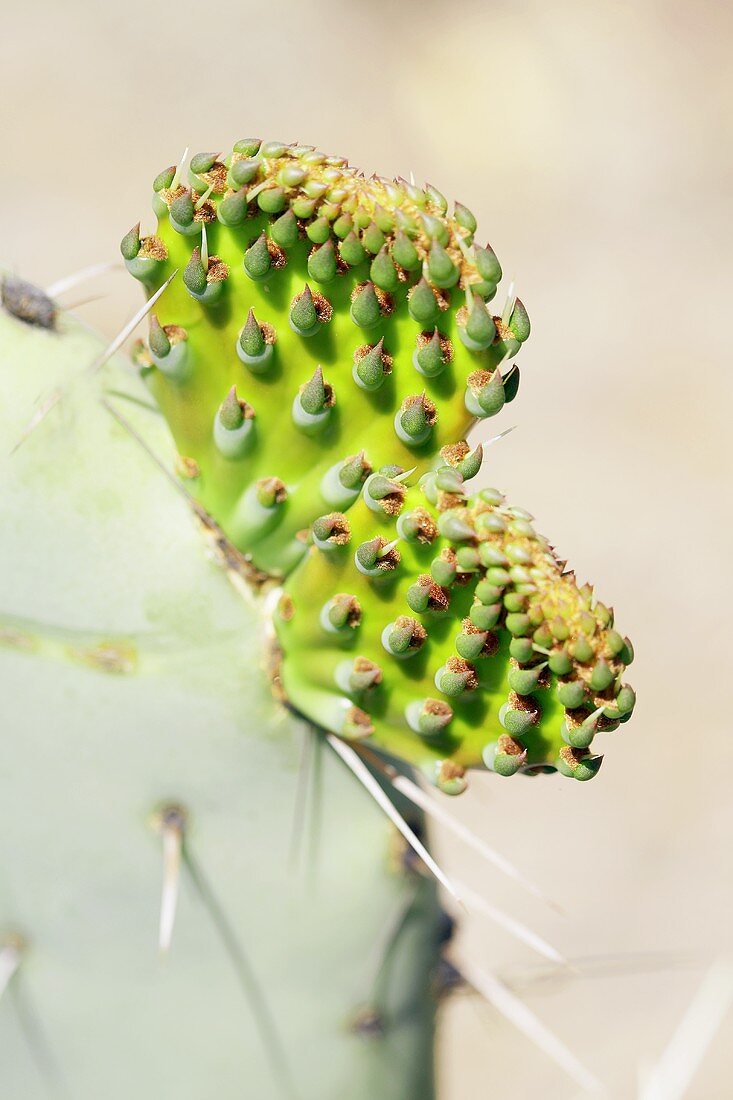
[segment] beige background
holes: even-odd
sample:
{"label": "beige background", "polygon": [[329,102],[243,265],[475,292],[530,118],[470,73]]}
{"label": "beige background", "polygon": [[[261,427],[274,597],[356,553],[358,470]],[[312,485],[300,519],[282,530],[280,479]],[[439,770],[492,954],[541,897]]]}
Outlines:
{"label": "beige background", "polygon": [[[628,3],[580,0],[434,3],[216,2],[194,8],[174,0],[58,3],[21,4],[4,16],[0,48],[2,259],[42,285],[89,263],[116,257],[119,237],[147,209],[151,177],[190,144],[193,150],[224,147],[245,134],[315,143],[371,170],[426,179],[471,206],[530,310],[534,335],[522,354],[523,390],[501,427],[518,420],[519,429],[491,451],[486,477],[532,511],[581,576],[593,580],[637,646],[632,680],[640,696],[635,720],[610,740],[602,775],[590,786],[549,779],[479,782],[454,809],[546,887],[568,910],[559,918],[449,842],[441,845],[446,865],[542,932],[577,963],[576,972],[558,976],[479,917],[467,921],[456,950],[505,977],[606,1082],[613,1097],[633,1097],[639,1071],[660,1053],[711,958],[730,950],[733,900],[729,625],[731,376],[730,291],[732,150],[731,7],[700,0]],[[445,1100],[577,1096],[568,1079],[491,1012],[462,997],[448,1010],[440,1055]],[[120,272],[66,296],[69,302],[104,293],[79,312],[111,334],[139,304],[139,289]],[[727,1019],[688,1095],[699,1100],[733,1096],[733,1019]]]}

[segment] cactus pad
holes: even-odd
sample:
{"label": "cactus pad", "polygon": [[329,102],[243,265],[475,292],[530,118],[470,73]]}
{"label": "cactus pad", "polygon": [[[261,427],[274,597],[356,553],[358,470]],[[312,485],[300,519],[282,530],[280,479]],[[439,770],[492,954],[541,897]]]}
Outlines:
{"label": "cactus pad", "polygon": [[393,463],[425,473],[436,450],[464,436],[476,419],[494,415],[516,394],[520,370],[511,360],[530,332],[523,303],[511,296],[498,317],[487,308],[503,272],[492,250],[475,244],[476,219],[459,203],[449,214],[447,200],[434,188],[362,175],[341,158],[326,156],[308,147],[248,139],[236,143],[229,155],[197,154],[184,177],[172,167],[154,180],[153,204],[159,223],[155,236],[141,237],[138,225],[123,238],[121,249],[128,268],[151,295],[174,271],[178,271],[152,316],[148,345],[137,355],[175,437],[192,490],[237,545],[266,574],[287,573],[306,551],[305,537],[315,518],[330,511],[347,512],[372,471]]}
{"label": "cactus pad", "polygon": [[[322,741],[274,699],[264,668],[264,600],[241,598],[240,558],[224,549],[171,481],[173,445],[145,390],[120,357],[93,373],[105,342],[26,283],[0,277],[1,492],[4,535],[0,549],[0,678],[4,686],[3,767],[0,782],[0,1075],[3,1096],[30,1100],[124,1100],[155,1097],[280,1100],[352,1099],[433,1100],[433,974],[439,964],[443,922],[434,883],[409,865],[379,807]],[[304,736],[312,753],[305,808],[297,818],[300,754]],[[31,416],[59,388],[64,399],[16,446]],[[171,881],[180,894],[165,946],[160,932]],[[8,953],[20,959],[6,989]]]}
{"label": "cactus pad", "polygon": [[297,710],[342,736],[367,742],[428,769],[441,789],[457,794],[465,787],[464,768],[482,764],[501,775],[557,770],[582,781],[596,774],[602,758],[591,749],[596,734],[614,730],[631,716],[635,693],[622,677],[633,656],[631,643],[615,629],[612,611],[594,599],[590,586],[581,586],[534,527],[530,514],[509,504],[494,488],[467,497],[464,482],[477,471],[479,456],[464,444],[444,449],[444,464],[407,489],[398,469],[374,473],[365,481],[361,501],[345,516],[325,515],[315,523],[311,554],[289,578],[276,617],[282,652],[281,678],[288,697]]}

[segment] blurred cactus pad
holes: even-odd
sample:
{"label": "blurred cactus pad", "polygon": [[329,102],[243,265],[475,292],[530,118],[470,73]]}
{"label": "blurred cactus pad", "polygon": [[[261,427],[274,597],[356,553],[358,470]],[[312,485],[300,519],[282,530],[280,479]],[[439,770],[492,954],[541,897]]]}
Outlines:
{"label": "blurred cactus pad", "polygon": [[[4,533],[0,555],[0,675],[4,687],[3,758],[0,793],[0,1094],[19,1100],[151,1100],[158,1097],[278,1100],[423,1099],[433,1096],[432,1040],[441,944],[446,926],[433,883],[407,855],[381,809],[310,727],[275,701],[263,663],[267,630],[260,606],[251,600],[243,561],[175,486],[173,442],[143,385],[120,356],[104,364],[105,342],[25,283],[5,279],[0,310],[0,439]],[[400,806],[415,829],[420,816]]]}

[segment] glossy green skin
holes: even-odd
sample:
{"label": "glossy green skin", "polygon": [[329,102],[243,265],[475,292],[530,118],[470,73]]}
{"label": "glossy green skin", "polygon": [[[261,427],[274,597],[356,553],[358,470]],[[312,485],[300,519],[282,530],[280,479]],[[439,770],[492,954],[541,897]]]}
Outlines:
{"label": "glossy green skin", "polygon": [[[354,567],[354,551],[359,544],[380,534],[389,541],[395,537],[395,520],[373,512],[361,501],[350,509],[351,543],[325,552],[314,547],[286,584],[286,591],[294,604],[291,618],[277,617],[277,631],[283,650],[282,679],[287,694],[299,711],[328,726],[337,718],[343,696],[334,682],[335,670],[344,659],[364,656],[378,664],[384,672],[383,682],[362,698],[353,695],[350,701],[363,706],[374,720],[375,732],[367,742],[425,769],[432,779],[436,762],[448,757],[463,766],[482,766],[482,749],[506,731],[499,722],[498,711],[511,692],[507,682],[509,634],[503,629],[498,653],[473,661],[480,687],[457,698],[442,697],[434,682],[435,672],[456,652],[454,642],[473,601],[474,585],[452,586],[449,612],[417,614],[406,604],[406,592],[420,574],[429,573],[432,560],[451,542],[439,536],[431,545],[400,540],[401,564],[383,579],[370,580]],[[541,721],[521,741],[527,749],[527,764],[553,764],[564,742],[559,731],[566,712],[556,698],[554,685],[534,693],[542,711]],[[449,701],[455,713],[450,725],[437,738],[421,738],[404,720],[405,705],[427,697]],[[381,641],[383,628],[402,614],[423,622],[429,636],[418,653],[403,660],[387,652]],[[336,593],[355,594],[363,610],[362,624],[347,633],[328,633],[320,623],[320,609]],[[426,503],[421,491],[417,486],[408,493],[405,511]]]}
{"label": "glossy green skin", "polygon": [[[463,403],[467,376],[483,366],[490,370],[506,353],[500,341],[485,351],[469,352],[459,340],[455,313],[466,301],[460,289],[451,290],[451,307],[440,314],[440,329],[453,343],[453,360],[437,378],[427,378],[414,369],[412,358],[421,326],[409,316],[405,300],[409,283],[394,293],[394,312],[373,328],[363,330],[351,320],[349,312],[352,289],[370,278],[368,261],[321,286],[308,277],[307,259],[312,243],[301,239],[288,253],[288,264],[263,282],[252,281],[243,268],[243,253],[270,223],[265,215],[250,218],[242,228],[228,228],[216,222],[207,225],[208,252],[223,259],[231,270],[218,303],[203,305],[189,295],[181,275],[200,236],[180,236],[163,217],[157,232],[170,252],[150,291],[176,269],[180,272],[155,307],[160,323],[181,325],[188,331],[192,373],[187,382],[175,382],[154,369],[147,380],[172,430],[179,453],[194,458],[202,471],[190,488],[241,550],[268,573],[287,572],[303,554],[306,545],[297,536],[330,507],[320,492],[321,477],[332,465],[363,450],[374,469],[388,463],[425,471],[438,448],[463,438],[474,421]],[[216,412],[231,386],[256,410],[253,445],[241,459],[224,459],[213,442],[212,427]],[[292,424],[292,400],[319,364],[337,397],[325,428],[311,437]],[[251,306],[259,323],[268,322],[277,330],[273,370],[266,375],[254,375],[239,359],[235,346]],[[289,498],[280,509],[276,529],[263,535],[253,530],[244,491],[259,478],[278,476],[288,486]],[[393,419],[404,398],[425,392],[438,406],[437,422],[428,440],[420,446],[406,446],[396,435]],[[312,337],[304,338],[293,333],[288,320],[292,298],[303,291],[305,283],[328,298],[333,307],[333,319]],[[353,351],[383,336],[394,367],[379,391],[368,393],[357,386],[352,377]]]}
{"label": "glossy green skin", "polygon": [[[320,739],[315,745],[314,807],[302,823],[303,853],[298,870],[289,861],[301,744],[311,727],[275,702],[261,664],[266,645],[260,604],[242,599],[219,564],[212,561],[191,510],[151,459],[100,403],[108,399],[170,469],[174,463],[170,440],[144,389],[121,361],[94,378],[83,373],[103,347],[102,341],[65,315],[53,333],[23,324],[0,310],[0,436],[3,537],[0,553],[0,674],[5,689],[0,797],[0,951],[8,933],[21,933],[28,943],[18,970],[0,1001],[0,1094],[25,1100],[85,1100],[176,1099],[259,1100],[429,1100],[433,1095],[431,970],[437,964],[440,911],[432,881],[390,860],[392,833],[381,811]],[[157,956],[157,927],[162,877],[161,838],[151,826],[151,814],[170,800],[184,804],[190,814],[178,910],[169,957]],[[74,382],[64,397],[11,457],[8,453],[44,397]],[[376,985],[373,977],[380,944],[403,906],[408,914]],[[357,1011],[367,1005],[382,1015],[383,1033],[365,1036],[349,1030]],[[277,1039],[263,1042],[263,1016],[273,1025]]]}

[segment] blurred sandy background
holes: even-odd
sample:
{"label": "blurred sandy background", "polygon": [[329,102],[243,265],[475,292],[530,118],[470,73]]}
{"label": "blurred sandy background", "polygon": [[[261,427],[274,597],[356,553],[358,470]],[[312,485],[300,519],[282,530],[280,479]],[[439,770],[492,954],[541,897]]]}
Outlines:
{"label": "blurred sandy background", "polygon": [[[118,239],[148,206],[150,179],[190,144],[192,151],[222,147],[247,134],[313,143],[371,170],[428,180],[471,207],[530,310],[534,333],[522,356],[523,390],[500,426],[518,421],[519,429],[491,451],[486,477],[530,509],[583,579],[594,581],[637,647],[631,678],[640,696],[635,721],[610,740],[601,776],[590,786],[553,779],[478,782],[454,809],[548,889],[568,910],[559,918],[457,848],[441,844],[448,867],[545,934],[577,963],[577,972],[558,977],[482,919],[467,921],[455,952],[496,970],[594,1067],[615,1098],[635,1096],[638,1073],[662,1051],[711,958],[731,950],[733,898],[729,628],[731,375],[730,300],[732,143],[731,7],[699,0],[634,4],[577,0],[398,4],[382,0],[212,3],[194,8],[172,0],[62,3],[26,3],[5,14],[0,45],[4,262],[43,285],[89,263],[117,257]],[[576,1096],[569,1080],[491,1012],[459,997],[447,1011],[439,1056],[444,1100]],[[105,293],[79,311],[111,335],[139,304],[139,287],[119,272],[67,296],[67,302]],[[697,1100],[720,1100],[733,1094],[733,1020],[729,1017],[688,1094]]]}

